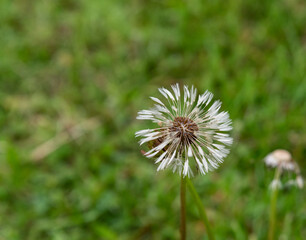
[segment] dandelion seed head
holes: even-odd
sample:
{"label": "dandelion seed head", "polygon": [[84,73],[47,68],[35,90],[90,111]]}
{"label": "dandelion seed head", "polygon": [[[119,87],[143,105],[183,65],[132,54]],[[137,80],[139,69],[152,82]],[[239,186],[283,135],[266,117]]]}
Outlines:
{"label": "dandelion seed head", "polygon": [[282,184],[280,180],[276,179],[274,179],[270,184],[270,186],[269,186],[271,190],[281,189],[283,185]]}
{"label": "dandelion seed head", "polygon": [[212,102],[213,94],[208,91],[201,95],[197,95],[197,89],[192,86],[191,88],[184,86],[181,93],[178,83],[171,86],[172,92],[165,88],[160,88],[159,91],[163,96],[163,100],[153,97],[150,98],[154,101],[154,107],[149,110],[143,110],[138,113],[137,119],[144,120],[150,120],[159,125],[153,129],[143,130],[136,132],[136,137],[141,137],[140,144],[148,143],[150,150],[144,154],[149,158],[156,158],[155,164],[159,164],[158,171],[168,168],[172,168],[173,172],[176,172],[185,176],[193,176],[195,167],[200,174],[205,174],[210,170],[217,168],[230,151],[226,148],[232,144],[232,139],[227,132],[231,130],[231,121],[227,112],[220,112],[221,104],[219,100]]}
{"label": "dandelion seed head", "polygon": [[296,184],[301,190],[303,188],[304,184],[304,183],[303,179],[301,175],[298,175],[296,178]]}
{"label": "dandelion seed head", "polygon": [[282,169],[283,170],[291,171],[295,171],[296,169],[296,163],[293,161],[292,156],[287,150],[279,149],[278,149],[268,154],[264,159],[264,160],[267,166],[274,168],[278,167]]}
{"label": "dandelion seed head", "polygon": [[[279,169],[281,174],[286,171],[295,173],[296,177],[295,179],[290,179],[285,185],[285,187],[297,186],[299,189],[303,188],[304,184],[303,178],[302,178],[299,166],[298,165],[293,159],[291,153],[286,150],[282,149],[277,149],[266,156],[264,159],[265,164],[269,167],[275,168]],[[279,179],[276,184],[276,179],[275,178],[269,186],[273,189],[283,187]]]}

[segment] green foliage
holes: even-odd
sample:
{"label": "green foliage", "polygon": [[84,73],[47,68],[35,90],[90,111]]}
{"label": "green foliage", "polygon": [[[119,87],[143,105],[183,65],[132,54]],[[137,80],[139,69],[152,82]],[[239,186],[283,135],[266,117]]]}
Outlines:
{"label": "green foliage", "polygon": [[[202,93],[207,89],[223,102],[223,109],[229,111],[234,125],[233,135],[235,142],[230,155],[217,171],[193,180],[205,206],[217,239],[266,239],[270,193],[268,187],[274,172],[264,168],[262,158],[276,148],[288,149],[304,171],[305,166],[306,125],[305,39],[306,5],[302,0],[262,1],[207,1],[192,0],[188,1],[92,0],[14,1],[0,0],[0,228],[0,239],[24,240],[41,239],[108,239],[179,239],[179,178],[168,171],[157,173],[155,164],[141,155],[133,132],[152,125],[135,120],[137,111],[152,106],[148,96],[157,95],[157,87],[169,85],[176,82],[196,86]],[[302,239],[306,234],[305,190],[280,191],[277,208],[276,235],[282,239]],[[189,239],[205,239],[206,234],[192,199],[188,196],[187,201],[188,233]],[[33,158],[33,151],[44,142],[62,135],[74,140],[65,142],[55,141],[56,148],[41,158]],[[99,120],[97,127],[89,126],[79,138],[74,136],[74,126],[94,117]]]}

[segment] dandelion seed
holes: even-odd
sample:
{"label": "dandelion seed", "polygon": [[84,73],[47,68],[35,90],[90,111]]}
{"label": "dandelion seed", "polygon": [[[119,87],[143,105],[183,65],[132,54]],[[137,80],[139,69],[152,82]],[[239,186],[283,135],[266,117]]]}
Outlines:
{"label": "dandelion seed", "polygon": [[149,158],[157,157],[156,163],[159,164],[157,170],[163,170],[167,168],[172,168],[173,172],[181,173],[185,176],[193,176],[193,165],[201,174],[205,174],[210,170],[216,169],[226,156],[228,155],[229,151],[226,147],[231,145],[233,140],[227,132],[231,130],[231,121],[227,112],[219,112],[221,105],[219,100],[212,103],[213,94],[208,91],[201,95],[197,95],[197,89],[192,86],[190,90],[186,85],[181,93],[178,83],[171,86],[174,94],[164,88],[158,89],[166,100],[164,102],[157,98],[151,97],[155,104],[153,108],[149,110],[143,110],[138,113],[137,119],[144,120],[150,120],[158,124],[158,128],[143,130],[136,132],[136,137],[141,137],[143,138],[139,141],[140,145],[147,143],[152,148],[144,155]]}

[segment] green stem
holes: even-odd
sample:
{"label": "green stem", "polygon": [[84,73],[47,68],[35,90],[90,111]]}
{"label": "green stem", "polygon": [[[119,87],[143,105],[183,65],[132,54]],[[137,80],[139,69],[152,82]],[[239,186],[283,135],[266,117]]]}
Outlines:
{"label": "green stem", "polygon": [[186,240],[186,178],[188,177],[184,177],[182,173],[181,175],[181,188],[180,195],[181,207],[180,224],[180,230],[181,240]]}
{"label": "green stem", "polygon": [[209,240],[213,240],[215,239],[209,223],[206,213],[205,209],[197,192],[193,184],[190,179],[187,178],[187,184],[190,191],[195,202],[197,206],[201,217],[206,228],[207,232],[207,233]]}
{"label": "green stem", "polygon": [[[270,208],[270,214],[269,225],[268,240],[274,240],[275,218],[276,220],[276,207],[278,192],[278,186],[274,187],[276,188],[272,188],[272,192]],[[279,168],[277,168],[275,172],[274,181],[279,181],[279,180],[281,173],[281,169]]]}

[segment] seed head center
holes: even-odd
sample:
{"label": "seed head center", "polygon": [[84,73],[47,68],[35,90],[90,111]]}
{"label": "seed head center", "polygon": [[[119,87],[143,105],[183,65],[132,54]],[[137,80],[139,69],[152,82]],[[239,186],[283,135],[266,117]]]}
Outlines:
{"label": "seed head center", "polygon": [[182,144],[184,145],[191,144],[189,143],[196,139],[196,135],[195,132],[199,130],[198,126],[197,125],[194,121],[189,118],[185,117],[176,117],[173,121],[171,126],[169,127],[169,131],[175,133],[176,138],[180,138]]}

